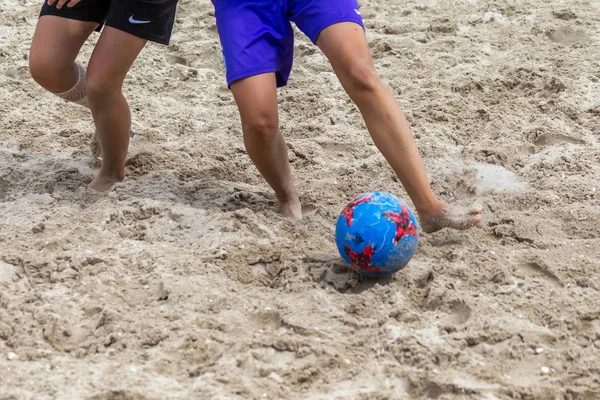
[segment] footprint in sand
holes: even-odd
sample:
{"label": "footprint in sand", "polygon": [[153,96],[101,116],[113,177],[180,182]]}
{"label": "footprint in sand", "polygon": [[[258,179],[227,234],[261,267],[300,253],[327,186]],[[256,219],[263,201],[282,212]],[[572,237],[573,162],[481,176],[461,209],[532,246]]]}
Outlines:
{"label": "footprint in sand", "polygon": [[577,15],[572,11],[567,9],[568,10],[554,11],[553,13],[554,17],[561,20],[569,20],[576,19]]}
{"label": "footprint in sand", "polygon": [[282,319],[279,313],[275,311],[267,311],[251,314],[247,318],[246,329],[257,331],[270,331],[279,329],[282,325]]}
{"label": "footprint in sand", "polygon": [[580,46],[588,44],[590,42],[590,38],[588,34],[584,31],[579,29],[574,29],[570,27],[562,28],[546,32],[547,37],[552,41],[556,43],[562,44],[568,46]]}
{"label": "footprint in sand", "polygon": [[448,325],[457,326],[462,325],[468,322],[471,317],[472,313],[472,309],[467,305],[464,302],[456,300],[451,303],[450,314],[444,319],[444,323]]}
{"label": "footprint in sand", "polygon": [[564,143],[580,145],[587,143],[583,140],[562,134],[551,134],[543,133],[541,134],[536,134],[532,135],[529,139],[532,143],[538,146],[550,146],[559,144]]}
{"label": "footprint in sand", "polygon": [[172,55],[168,55],[167,60],[172,64],[179,64],[184,66],[188,66],[189,64],[186,58],[179,56],[180,55],[170,54]]}
{"label": "footprint in sand", "polygon": [[551,285],[555,287],[563,287],[564,284],[560,278],[553,272],[543,262],[537,261],[529,261],[524,263],[520,267],[521,271],[525,273],[526,275],[536,277],[541,277]]}
{"label": "footprint in sand", "polygon": [[87,400],[145,400],[149,398],[138,393],[127,390],[110,390],[112,391],[103,392],[92,396],[87,398]]}

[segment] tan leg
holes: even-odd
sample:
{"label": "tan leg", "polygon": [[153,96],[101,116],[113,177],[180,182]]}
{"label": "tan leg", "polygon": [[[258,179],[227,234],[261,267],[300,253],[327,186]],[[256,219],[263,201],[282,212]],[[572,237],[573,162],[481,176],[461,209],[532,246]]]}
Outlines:
{"label": "tan leg", "polygon": [[[30,51],[30,72],[35,81],[49,91],[66,100],[88,107],[85,90],[85,76],[86,72],[84,67],[76,64],[75,60],[82,46],[97,26],[97,23],[74,20],[51,15],[47,15],[40,18],[36,27]],[[94,133],[90,145],[92,156],[92,166],[96,166],[101,152],[99,144]]]}
{"label": "tan leg", "polygon": [[91,57],[87,76],[86,89],[102,153],[102,166],[96,178],[90,183],[89,187],[102,192],[107,190],[117,182],[122,181],[125,175],[125,164],[130,137],[131,119],[129,106],[121,91],[124,79],[131,66],[139,53],[146,44],[146,40],[137,37],[110,27],[105,27]]}
{"label": "tan leg", "polygon": [[432,190],[421,158],[408,123],[391,93],[382,83],[372,61],[363,29],[357,24],[348,22],[333,25],[325,29],[318,38],[317,44],[328,58],[343,87],[360,110],[370,133],[376,145],[394,170],[414,203],[420,217],[422,229],[427,232],[435,231],[447,227],[458,229],[466,229],[480,223],[482,207],[478,205],[467,208],[446,204],[438,200]]}
{"label": "tan leg", "polygon": [[276,80],[274,73],[253,76],[234,82],[231,88],[240,112],[246,149],[250,157],[260,172],[275,192],[279,202],[279,212],[284,216],[298,219],[302,217],[301,207],[297,192],[292,180],[291,168],[288,159],[285,141],[278,128],[278,113]]}

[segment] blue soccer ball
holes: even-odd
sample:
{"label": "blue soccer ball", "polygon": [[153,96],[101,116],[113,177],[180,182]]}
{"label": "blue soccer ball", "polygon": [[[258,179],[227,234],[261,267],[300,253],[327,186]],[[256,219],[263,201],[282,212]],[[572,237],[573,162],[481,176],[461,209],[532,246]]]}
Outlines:
{"label": "blue soccer ball", "polygon": [[397,197],[385,192],[374,192],[361,195],[346,206],[337,220],[336,231],[336,244],[343,259],[351,268],[363,275],[378,277],[390,275],[405,267],[417,250],[420,229],[413,213],[405,203]]}

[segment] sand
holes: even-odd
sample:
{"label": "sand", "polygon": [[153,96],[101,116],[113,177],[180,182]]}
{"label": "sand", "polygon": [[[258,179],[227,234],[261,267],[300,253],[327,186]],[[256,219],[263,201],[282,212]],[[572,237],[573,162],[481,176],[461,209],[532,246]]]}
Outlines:
{"label": "sand", "polygon": [[[181,0],[171,46],[148,45],[126,79],[124,92],[132,107],[134,137],[130,150],[127,179],[105,196],[84,189],[96,171],[89,168],[88,143],[93,127],[88,110],[59,101],[35,84],[28,72],[27,54],[40,5],[38,1],[4,0],[0,5],[0,291],[0,399],[599,399],[600,393],[600,3],[596,1],[361,1],[375,64],[412,123],[435,191],[443,199],[466,205],[476,201],[486,205],[482,226],[467,232],[444,231],[422,237],[419,250],[407,268],[388,279],[363,279],[343,266],[334,246],[334,223],[344,204],[361,193],[380,189],[408,198],[370,139],[358,111],[347,98],[322,54],[301,34],[297,34],[296,61],[290,85],[279,92],[281,123],[307,217],[298,223],[277,216],[275,198],[245,154],[236,107],[226,84],[210,2]],[[96,34],[79,58],[87,64]]]}

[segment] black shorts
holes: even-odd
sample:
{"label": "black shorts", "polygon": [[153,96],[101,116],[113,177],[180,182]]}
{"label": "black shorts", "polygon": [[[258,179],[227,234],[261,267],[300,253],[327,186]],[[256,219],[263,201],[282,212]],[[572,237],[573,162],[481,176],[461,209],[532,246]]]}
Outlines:
{"label": "black shorts", "polygon": [[131,34],[140,38],[167,45],[169,42],[176,14],[177,0],[82,0],[70,9],[66,4],[60,9],[56,9],[56,3],[52,6],[48,5],[47,0],[45,0],[40,16],[51,15],[77,20],[99,23],[98,31],[105,25]]}

